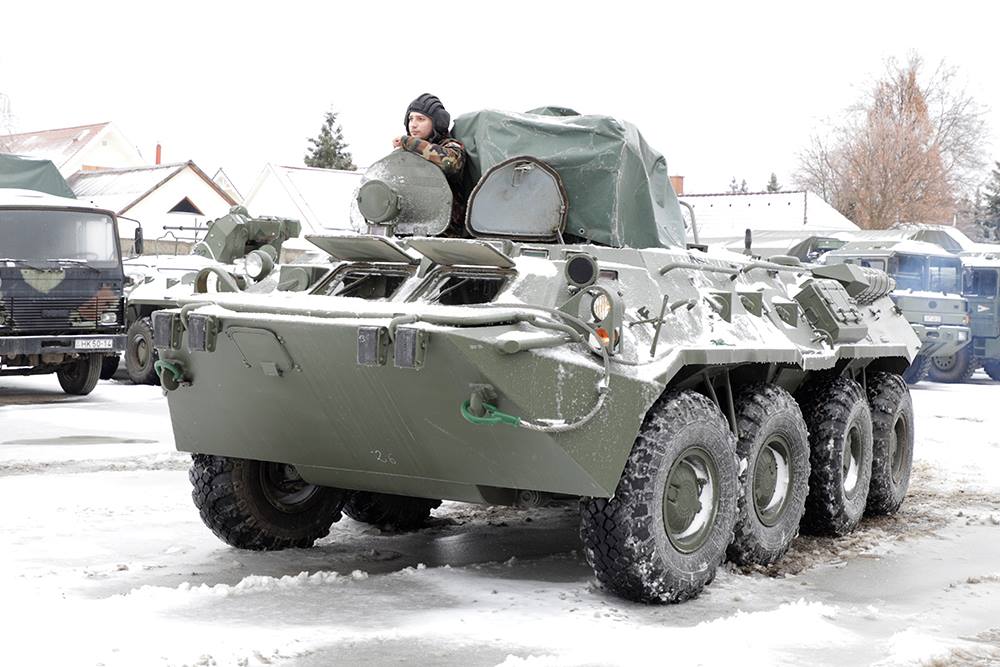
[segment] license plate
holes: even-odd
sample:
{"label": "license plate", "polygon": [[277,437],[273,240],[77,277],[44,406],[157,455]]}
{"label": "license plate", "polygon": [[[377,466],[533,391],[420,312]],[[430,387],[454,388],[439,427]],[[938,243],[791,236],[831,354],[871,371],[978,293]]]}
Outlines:
{"label": "license plate", "polygon": [[113,344],[112,339],[80,339],[75,342],[75,349],[111,349]]}
{"label": "license plate", "polygon": [[939,315],[923,315],[923,321],[927,323],[939,323],[942,321],[942,317]]}

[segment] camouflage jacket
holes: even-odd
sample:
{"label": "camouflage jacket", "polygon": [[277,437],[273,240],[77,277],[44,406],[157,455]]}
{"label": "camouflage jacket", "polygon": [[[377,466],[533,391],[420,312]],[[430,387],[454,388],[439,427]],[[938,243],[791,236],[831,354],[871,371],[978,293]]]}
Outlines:
{"label": "camouflage jacket", "polygon": [[438,166],[446,176],[451,177],[461,174],[465,161],[465,154],[464,147],[461,142],[449,137],[444,138],[441,144],[437,144],[411,136],[401,137],[402,148],[418,155]]}

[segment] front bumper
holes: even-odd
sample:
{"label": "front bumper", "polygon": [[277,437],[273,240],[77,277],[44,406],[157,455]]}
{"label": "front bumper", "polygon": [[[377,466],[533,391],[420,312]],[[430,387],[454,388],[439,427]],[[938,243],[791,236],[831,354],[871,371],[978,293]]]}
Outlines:
{"label": "front bumper", "polygon": [[926,357],[952,356],[971,342],[971,332],[969,327],[957,325],[945,325],[929,326],[918,324],[912,324],[914,329],[922,343],[919,354]]}
{"label": "front bumper", "polygon": [[32,355],[59,353],[67,354],[71,353],[82,354],[100,353],[105,354],[119,353],[125,350],[126,338],[124,334],[116,333],[112,334],[97,334],[54,336],[5,336],[0,333],[0,355],[5,356]]}

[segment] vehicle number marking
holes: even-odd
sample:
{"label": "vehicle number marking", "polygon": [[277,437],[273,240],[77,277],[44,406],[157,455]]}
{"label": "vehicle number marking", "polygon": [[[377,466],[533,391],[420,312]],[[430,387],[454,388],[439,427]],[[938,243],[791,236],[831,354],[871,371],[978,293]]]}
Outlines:
{"label": "vehicle number marking", "polygon": [[940,315],[923,315],[923,322],[934,323],[939,323],[943,320]]}
{"label": "vehicle number marking", "polygon": [[371,450],[371,454],[375,457],[375,459],[381,463],[396,465],[397,463],[396,459],[389,453],[378,450]]}
{"label": "vehicle number marking", "polygon": [[75,349],[112,349],[112,339],[80,339],[75,342]]}

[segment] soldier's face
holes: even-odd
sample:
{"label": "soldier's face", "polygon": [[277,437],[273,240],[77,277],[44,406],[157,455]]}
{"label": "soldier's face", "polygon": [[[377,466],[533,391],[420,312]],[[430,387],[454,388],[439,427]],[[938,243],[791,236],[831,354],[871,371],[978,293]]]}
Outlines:
{"label": "soldier's face", "polygon": [[433,122],[431,118],[417,112],[411,112],[409,116],[408,127],[410,136],[426,140],[430,138],[433,133]]}

